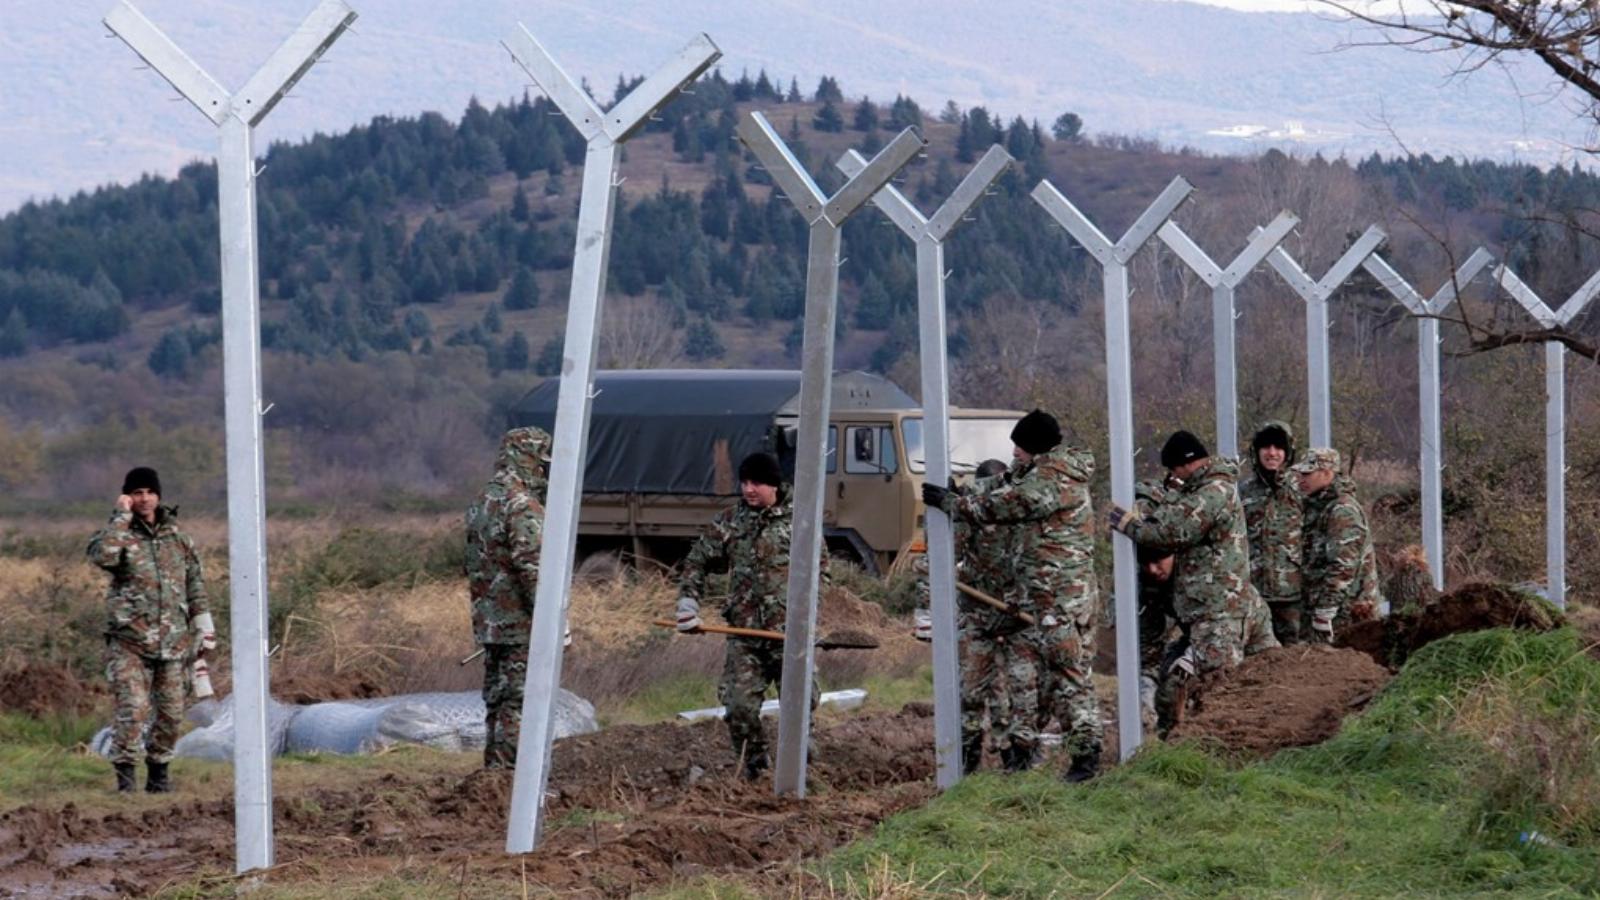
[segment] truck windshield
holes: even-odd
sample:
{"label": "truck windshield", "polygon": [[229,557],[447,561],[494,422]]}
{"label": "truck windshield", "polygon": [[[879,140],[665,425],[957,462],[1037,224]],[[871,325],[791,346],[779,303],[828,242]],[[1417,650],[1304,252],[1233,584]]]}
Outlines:
{"label": "truck windshield", "polygon": [[[996,459],[1009,464],[1012,457],[1012,443],[1009,436],[1015,421],[1008,419],[973,418],[951,418],[950,423],[950,457],[954,473],[970,472],[985,460]],[[902,420],[902,432],[906,450],[908,468],[914,473],[925,472],[923,429],[923,420],[919,417],[908,417]]]}

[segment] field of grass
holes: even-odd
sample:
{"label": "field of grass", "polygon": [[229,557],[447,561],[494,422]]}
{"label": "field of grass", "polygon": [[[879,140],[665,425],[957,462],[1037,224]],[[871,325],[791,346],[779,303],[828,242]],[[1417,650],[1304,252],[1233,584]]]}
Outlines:
{"label": "field of grass", "polygon": [[1593,896],[1600,893],[1600,669],[1572,630],[1541,635],[1496,631],[1457,636],[1424,649],[1370,708],[1327,743],[1251,764],[1229,761],[1218,747],[1155,745],[1087,786],[1068,787],[1042,771],[1018,777],[984,773],[966,780],[927,807],[892,818],[872,836],[811,867],[766,880],[708,879],[670,893],[674,897],[798,896],[907,897],[934,895],[1042,897],[1168,897]]}

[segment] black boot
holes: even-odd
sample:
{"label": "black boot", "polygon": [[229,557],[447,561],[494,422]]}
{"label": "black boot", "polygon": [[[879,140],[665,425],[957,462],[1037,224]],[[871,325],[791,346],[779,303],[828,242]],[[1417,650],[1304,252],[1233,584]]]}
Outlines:
{"label": "black boot", "polygon": [[1021,772],[1026,771],[1032,766],[1033,758],[1033,747],[1021,746],[1013,743],[1002,749],[1001,756],[1003,767],[1008,772]]}
{"label": "black boot", "polygon": [[983,741],[981,735],[963,741],[962,750],[962,768],[963,774],[970,774],[977,771],[981,766],[983,754]]}
{"label": "black boot", "polygon": [[117,790],[122,793],[133,793],[136,789],[136,764],[129,762],[120,762],[114,764],[117,786]]}
{"label": "black boot", "polygon": [[742,774],[745,780],[752,781],[759,781],[768,768],[768,761],[765,751],[749,753],[743,762]]}
{"label": "black boot", "polygon": [[1080,783],[1094,778],[1098,774],[1101,751],[1097,749],[1072,755],[1070,766],[1063,776],[1063,780],[1069,783]]}
{"label": "black boot", "polygon": [[147,793],[167,793],[173,791],[168,776],[168,763],[163,762],[147,761],[148,774],[146,789]]}

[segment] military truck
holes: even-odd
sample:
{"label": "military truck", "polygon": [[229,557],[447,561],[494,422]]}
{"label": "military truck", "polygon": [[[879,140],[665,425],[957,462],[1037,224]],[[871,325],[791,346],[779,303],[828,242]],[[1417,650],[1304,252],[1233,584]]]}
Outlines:
{"label": "military truck", "polygon": [[[678,561],[701,529],[721,510],[738,500],[737,465],[746,454],[760,450],[775,453],[792,479],[801,372],[790,370],[612,370],[596,373],[578,538],[579,558],[603,553],[667,563]],[[919,403],[892,382],[867,372],[847,372],[834,375],[829,429],[824,521],[828,549],[878,574],[919,537],[922,523],[923,419]],[[951,408],[951,460],[958,472],[991,458],[1010,461],[1010,429],[1021,413],[1012,410]],[[526,395],[512,410],[510,425],[553,428],[560,379],[549,379]]]}

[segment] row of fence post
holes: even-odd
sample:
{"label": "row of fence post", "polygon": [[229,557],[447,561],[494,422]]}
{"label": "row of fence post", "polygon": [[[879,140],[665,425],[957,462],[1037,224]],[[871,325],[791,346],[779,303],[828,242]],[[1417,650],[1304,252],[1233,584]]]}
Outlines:
{"label": "row of fence post", "polygon": [[[253,129],[357,18],[344,0],[324,0],[238,92],[228,92],[125,0],[103,22],[219,128],[218,176],[221,244],[235,723],[235,789],[238,872],[273,865],[271,760],[267,748],[267,597]],[[760,113],[751,113],[736,132],[809,226],[793,535],[775,789],[779,794],[805,795],[826,445],[838,287],[840,226],[869,201],[915,241],[927,479],[940,485],[950,476],[943,242],[1012,161],[1001,147],[991,148],[935,214],[926,217],[888,182],[925,147],[917,130],[908,127],[870,161],[851,151],[838,164],[849,180],[830,197],[824,193]],[[1327,302],[1358,268],[1364,268],[1418,319],[1423,537],[1437,587],[1443,587],[1438,317],[1492,261],[1481,248],[1426,301],[1376,253],[1385,233],[1372,226],[1316,281],[1280,245],[1300,220],[1287,210],[1252,234],[1244,250],[1226,267],[1216,264],[1171,218],[1193,189],[1176,178],[1114,242],[1047,180],[1031,195],[1102,267],[1112,502],[1133,506],[1133,435],[1128,265],[1157,236],[1213,290],[1217,445],[1222,455],[1238,455],[1234,297],[1238,285],[1265,260],[1305,302],[1311,444],[1332,445]],[[506,843],[508,853],[532,851],[540,835],[571,582],[621,143],[721,56],[712,39],[702,34],[609,110],[602,110],[523,26],[504,43],[511,56],[587,142],[526,691]],[[932,605],[937,781],[944,788],[960,779],[958,670],[953,535],[946,515],[931,509],[926,519]],[[1120,752],[1124,759],[1139,747],[1137,588],[1133,544],[1124,538],[1113,542]],[[1564,602],[1564,345],[1547,343],[1548,580],[1550,600]],[[1555,311],[1502,265],[1494,279],[1546,328],[1565,327],[1600,290],[1600,272]]]}

